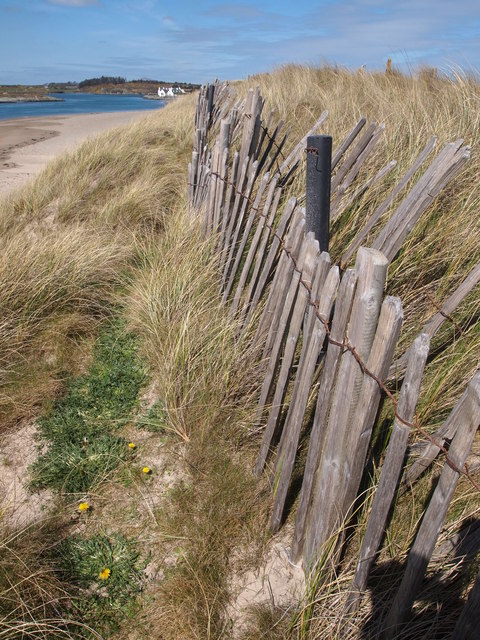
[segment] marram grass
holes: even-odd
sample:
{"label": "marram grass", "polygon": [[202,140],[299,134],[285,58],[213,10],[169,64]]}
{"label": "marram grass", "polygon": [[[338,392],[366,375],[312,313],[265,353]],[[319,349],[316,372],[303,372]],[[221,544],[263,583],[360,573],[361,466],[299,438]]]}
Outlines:
{"label": "marram grass", "polygon": [[[85,373],[99,326],[120,309],[138,338],[141,357],[152,377],[160,404],[139,421],[161,431],[147,436],[166,440],[173,466],[182,469],[181,479],[142,520],[142,544],[156,548],[168,559],[162,579],[147,589],[133,624],[120,625],[113,638],[141,638],[145,628],[154,636],[178,640],[232,637],[228,611],[232,568],[257,564],[267,539],[270,492],[250,474],[258,446],[258,432],[253,428],[259,376],[247,339],[238,341],[238,329],[219,300],[216,255],[210,242],[202,238],[197,221],[186,213],[186,167],[192,151],[194,96],[189,96],[135,125],[101,136],[51,164],[36,181],[0,204],[0,261],[1,429],[40,413],[40,407],[54,402],[72,374]],[[322,132],[332,134],[335,147],[361,116],[385,123],[385,134],[370,163],[359,173],[358,182],[365,181],[392,158],[398,162],[385,184],[391,189],[433,134],[438,138],[437,149],[461,136],[473,151],[465,169],[426,212],[389,269],[388,293],[401,296],[406,318],[400,349],[406,348],[436,309],[428,295],[440,305],[480,259],[479,186],[480,90],[476,80],[460,73],[449,76],[353,73],[337,67],[312,68],[288,66],[234,85],[240,96],[258,82],[269,108],[293,128],[288,143],[293,146],[325,108],[330,114]],[[354,620],[342,616],[346,590],[353,573],[353,551],[365,527],[365,514],[359,510],[359,531],[347,551],[343,573],[310,592],[307,600],[286,611],[271,604],[250,611],[245,638],[378,638],[380,619],[398,581],[404,558],[437,471],[398,501],[368,596]],[[65,623],[71,591],[42,559],[49,531],[39,528],[3,537],[10,551],[0,561],[8,582],[1,582],[0,639],[16,627],[26,638],[75,637],[74,627]],[[424,428],[435,430],[456,401],[479,364],[480,338],[478,327],[479,298],[477,289],[452,315],[463,331],[459,336],[448,323],[435,339],[422,390],[418,416]],[[432,567],[427,579],[427,601],[418,603],[408,637],[446,637],[450,633],[470,576],[463,566],[446,574],[442,565]],[[350,207],[332,228],[332,258],[338,261],[350,240],[386,196],[385,186],[377,186]],[[461,482],[444,535],[479,513],[470,487]],[[122,530],[130,528],[133,505],[114,506],[80,515],[93,522],[105,512],[111,520],[97,522],[93,536],[110,523]],[[289,192],[302,196],[304,191],[302,167]]]}

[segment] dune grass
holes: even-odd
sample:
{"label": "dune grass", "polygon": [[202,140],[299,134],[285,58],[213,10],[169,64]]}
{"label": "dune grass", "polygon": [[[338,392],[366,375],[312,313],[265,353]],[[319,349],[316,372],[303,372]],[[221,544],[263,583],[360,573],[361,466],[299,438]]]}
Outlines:
{"label": "dune grass", "polygon": [[[91,363],[96,361],[95,340],[112,318],[120,314],[138,345],[133,373],[123,359],[100,366],[93,377],[93,394],[67,425],[68,437],[90,424],[95,442],[111,429],[114,438],[141,440],[135,466],[127,459],[101,482],[69,485],[56,472],[53,487],[73,492],[91,489],[97,506],[87,518],[71,521],[72,504],[58,503],[54,516],[21,532],[3,522],[0,592],[0,638],[100,637],[90,627],[109,633],[100,623],[101,606],[83,620],[78,590],[87,587],[70,572],[51,561],[51,538],[91,556],[89,544],[107,551],[112,540],[130,540],[133,550],[126,572],[134,571],[135,607],[115,621],[114,638],[160,637],[175,640],[231,637],[228,604],[232,597],[231,573],[259,563],[268,538],[269,490],[250,473],[258,445],[258,430],[253,428],[259,378],[258,357],[219,300],[217,260],[212,244],[201,236],[198,221],[186,212],[186,171],[193,135],[194,96],[188,96],[138,123],[93,140],[49,166],[39,179],[0,204],[0,310],[0,433],[57,406],[67,410],[73,394],[82,397]],[[364,180],[393,158],[399,162],[386,183],[392,187],[434,133],[439,147],[461,135],[473,150],[467,168],[427,211],[389,270],[388,293],[401,296],[406,316],[401,348],[406,348],[435,309],[426,293],[440,304],[480,259],[479,188],[480,89],[476,80],[459,73],[447,79],[423,72],[417,79],[396,74],[356,74],[343,69],[288,67],[235,84],[239,95],[257,82],[270,107],[292,127],[289,143],[294,145],[324,109],[330,111],[325,129],[337,144],[362,115],[386,125],[383,141],[358,179]],[[305,602],[297,604],[295,613],[268,605],[251,610],[244,638],[375,638],[377,617],[396,579],[437,470],[417,490],[399,500],[387,537],[370,602],[365,602],[355,620],[345,621],[340,614],[353,567],[348,565],[364,528],[363,513],[342,575],[317,592],[313,585]],[[459,336],[448,323],[436,337],[424,381],[418,415],[423,426],[433,431],[450,409],[480,362],[479,298],[477,290],[454,312],[454,319],[463,330]],[[449,629],[460,602],[460,590],[452,589],[450,602],[432,567],[427,602],[420,604],[414,627],[418,637]],[[385,185],[371,190],[349,208],[332,229],[332,259],[339,259],[356,229],[361,227],[385,196]],[[467,484],[462,482],[447,531],[478,515],[478,503]],[[182,470],[176,482],[165,489],[149,454],[160,447],[173,470]],[[161,570],[156,580],[145,580],[140,567],[150,551]],[[140,382],[148,372],[153,394],[145,409],[137,407]],[[50,413],[39,421],[45,435],[58,431]],[[432,610],[443,597],[450,617],[435,617]],[[113,414],[109,396],[110,387],[123,390]],[[302,169],[289,191],[301,196],[304,176]],[[154,472],[147,478],[138,471],[145,459]],[[66,441],[58,441],[60,466]],[[104,567],[92,567],[94,582]],[[71,536],[80,525],[82,542]],[[145,591],[137,601],[139,583]]]}

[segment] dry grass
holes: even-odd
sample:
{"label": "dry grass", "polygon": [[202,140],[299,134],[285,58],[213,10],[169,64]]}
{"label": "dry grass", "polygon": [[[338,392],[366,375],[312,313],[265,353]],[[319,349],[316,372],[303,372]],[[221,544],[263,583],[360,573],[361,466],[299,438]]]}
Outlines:
{"label": "dry grass", "polygon": [[[219,301],[216,256],[185,209],[186,167],[192,149],[194,97],[190,95],[143,121],[85,144],[78,151],[53,163],[34,183],[0,204],[0,297],[1,321],[0,430],[40,411],[39,407],[59,393],[65,377],[83,367],[91,339],[101,321],[120,308],[141,339],[143,356],[167,417],[167,434],[150,434],[145,451],[164,437],[172,466],[182,466],[181,483],[145,509],[143,488],[136,476],[120,497],[122,479],[98,491],[99,508],[90,523],[95,532],[108,525],[124,532],[142,529],[142,546],[155,548],[161,558],[175,557],[162,581],[148,589],[135,632],[128,623],[115,637],[141,638],[143,632],[170,639],[229,638],[226,610],[234,552],[249,547],[249,558],[258,557],[269,535],[265,533],[270,494],[249,473],[258,443],[252,428],[258,378],[257,361]],[[402,297],[406,320],[402,346],[406,347],[435,310],[426,293],[441,303],[480,259],[479,186],[480,91],[477,82],[460,74],[448,79],[423,72],[417,80],[397,74],[355,74],[339,68],[314,69],[289,66],[236,85],[239,93],[258,82],[267,102],[292,128],[289,144],[293,145],[325,108],[330,112],[324,132],[332,133],[335,147],[361,116],[386,124],[385,135],[372,160],[358,178],[363,181],[392,158],[399,162],[385,185],[392,187],[434,133],[442,144],[461,136],[472,146],[472,156],[465,170],[426,213],[389,270],[388,292]],[[371,592],[375,602],[365,602],[355,621],[344,621],[339,614],[352,570],[349,566],[339,579],[311,594],[294,621],[285,612],[259,608],[252,616],[247,638],[326,637],[373,638],[390,582],[381,574]],[[433,430],[453,404],[480,361],[479,293],[472,294],[453,315],[464,331],[453,339],[452,326],[446,326],[433,343],[437,356],[428,364],[419,413],[422,424]],[[62,585],[53,580],[37,581],[24,605],[17,586],[31,574],[47,530],[29,531],[20,546],[8,545],[21,561],[21,572],[8,554],[0,567],[12,582],[2,589],[14,615],[0,620],[0,637],[8,637],[9,624],[45,626],[44,637],[57,637],[48,627],[55,615],[62,635]],[[397,575],[432,481],[427,478],[412,503],[409,495],[400,503],[386,542],[383,561]],[[332,255],[335,260],[383,199],[385,186],[366,194],[343,215],[333,228]],[[432,580],[427,602],[421,605],[414,627],[417,637],[431,637],[440,624],[430,611],[445,594],[445,587]],[[450,531],[477,512],[471,494],[463,486],[448,524]],[[304,191],[302,170],[290,190],[301,195]],[[43,637],[26,626],[24,637]],[[453,611],[458,610],[458,590],[451,602]]]}
{"label": "dry grass", "polygon": [[[480,185],[477,178],[480,172],[480,86],[476,78],[455,70],[450,77],[442,77],[424,70],[415,77],[400,74],[366,73],[357,74],[340,67],[311,68],[288,65],[269,75],[255,76],[239,86],[240,92],[257,83],[266,99],[265,111],[271,108],[293,128],[289,140],[293,146],[325,108],[330,114],[321,132],[332,135],[334,149],[362,116],[378,123],[385,123],[385,131],[380,144],[356,181],[364,182],[391,159],[398,162],[383,184],[362,196],[333,225],[331,244],[332,259],[338,260],[357,231],[361,228],[433,135],[437,136],[437,151],[446,143],[461,137],[472,149],[471,157],[464,170],[435,201],[418,223],[389,269],[387,293],[401,297],[405,316],[400,348],[405,349],[413,340],[423,325],[437,310],[427,296],[441,304],[480,260]],[[436,427],[456,400],[480,363],[480,332],[479,328],[480,296],[474,291],[453,314],[454,319],[464,330],[464,335],[456,335],[449,322],[432,343],[432,352],[442,353],[426,375],[421,397],[420,411],[423,426]],[[304,175],[301,171],[291,189],[296,196],[304,194]],[[395,208],[395,201],[381,220],[383,225]],[[376,236],[377,225],[366,240],[365,245]]]}

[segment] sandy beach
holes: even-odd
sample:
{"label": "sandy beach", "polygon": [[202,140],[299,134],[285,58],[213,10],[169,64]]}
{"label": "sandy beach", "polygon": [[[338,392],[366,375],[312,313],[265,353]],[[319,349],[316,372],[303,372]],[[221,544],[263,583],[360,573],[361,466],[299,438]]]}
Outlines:
{"label": "sandy beach", "polygon": [[145,110],[94,114],[14,119],[10,120],[0,120],[0,198],[22,186],[41,171],[47,163],[60,154],[71,150],[86,139],[109,129],[146,117],[150,112]]}

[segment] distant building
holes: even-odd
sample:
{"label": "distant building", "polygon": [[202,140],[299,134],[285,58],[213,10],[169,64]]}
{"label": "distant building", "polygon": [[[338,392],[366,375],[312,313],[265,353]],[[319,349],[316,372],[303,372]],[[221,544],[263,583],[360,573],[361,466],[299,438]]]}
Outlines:
{"label": "distant building", "polygon": [[161,97],[165,97],[166,95],[166,93],[164,89],[159,87],[158,90],[158,96]]}

